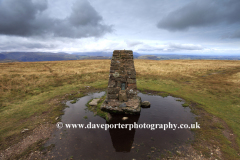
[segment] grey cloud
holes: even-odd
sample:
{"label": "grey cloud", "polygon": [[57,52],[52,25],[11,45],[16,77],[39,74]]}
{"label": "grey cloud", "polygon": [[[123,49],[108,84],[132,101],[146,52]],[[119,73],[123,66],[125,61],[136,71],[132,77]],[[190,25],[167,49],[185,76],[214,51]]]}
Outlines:
{"label": "grey cloud", "polygon": [[76,1],[73,5],[72,10],[69,16],[63,19],[59,19],[53,18],[47,15],[42,13],[48,8],[47,1],[39,0],[4,0],[0,2],[0,34],[5,35],[30,36],[45,36],[68,37],[72,38],[93,37],[98,37],[112,31],[112,26],[102,24],[102,18],[91,5],[87,0],[81,0]]}
{"label": "grey cloud", "polygon": [[199,27],[212,25],[217,24],[223,23],[227,24],[240,23],[240,1],[238,0],[221,0],[223,1],[215,0],[194,0],[196,1],[192,1],[186,5],[171,12],[167,15],[162,18],[157,25],[158,28],[165,29],[171,31],[177,31],[186,30],[192,27]]}
{"label": "grey cloud", "polygon": [[89,3],[88,1],[76,1],[72,8],[72,12],[69,18],[70,23],[74,25],[74,26],[89,25],[89,24],[92,25],[97,26],[98,24],[102,19],[102,17],[98,15],[98,14],[95,10]]}
{"label": "grey cloud", "polygon": [[240,38],[240,29],[237,30],[231,33],[226,34],[222,36],[222,39],[227,39],[228,38],[233,39],[238,38],[236,39]]}
{"label": "grey cloud", "polygon": [[35,3],[35,4],[29,0],[17,1],[19,0],[3,0],[1,1],[0,2],[0,34],[13,35],[23,35],[32,34],[34,28],[35,28],[31,22],[35,20],[37,14],[45,9],[46,9],[47,5],[46,0],[41,3]]}
{"label": "grey cloud", "polygon": [[144,43],[137,41],[131,41],[125,40],[125,42],[128,46],[129,47],[133,47]]}
{"label": "grey cloud", "polygon": [[35,43],[27,43],[29,44],[25,44],[24,47],[26,48],[33,49],[31,48],[35,49],[44,48],[51,49],[56,47],[57,46],[53,44],[49,44]]}
{"label": "grey cloud", "polygon": [[57,47],[58,47],[59,44],[54,43],[50,41],[38,41],[33,39],[27,38],[17,37],[15,36],[11,37],[5,36],[1,36],[0,39],[0,50],[5,51],[12,50],[16,50],[20,51],[18,49],[22,50],[27,49],[53,49]]}
{"label": "grey cloud", "polygon": [[201,50],[204,48],[200,45],[186,44],[169,44],[168,49],[173,50]]}
{"label": "grey cloud", "polygon": [[240,30],[235,31],[232,35],[231,38],[240,38]]}
{"label": "grey cloud", "polygon": [[30,42],[23,43],[17,42],[15,43],[8,43],[0,44],[0,50],[12,50],[17,49],[17,50],[21,49],[19,50],[30,49],[52,49],[58,46],[54,45],[55,44],[48,44],[33,42],[32,43]]}

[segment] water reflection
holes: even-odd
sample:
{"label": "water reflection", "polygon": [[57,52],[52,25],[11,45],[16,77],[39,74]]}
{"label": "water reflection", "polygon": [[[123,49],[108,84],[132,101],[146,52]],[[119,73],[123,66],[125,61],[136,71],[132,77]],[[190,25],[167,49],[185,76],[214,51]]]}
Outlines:
{"label": "water reflection", "polygon": [[[109,132],[111,137],[113,147],[114,147],[116,152],[130,152],[134,141],[135,131],[134,127],[130,130],[129,131],[129,127],[125,128],[120,128],[116,127],[118,128],[109,128]],[[106,123],[110,125],[111,124],[131,124],[138,123],[138,118],[139,120],[140,115],[128,115],[127,114],[128,119],[126,120],[121,119],[126,115],[112,115],[112,119],[108,122],[106,120]]]}

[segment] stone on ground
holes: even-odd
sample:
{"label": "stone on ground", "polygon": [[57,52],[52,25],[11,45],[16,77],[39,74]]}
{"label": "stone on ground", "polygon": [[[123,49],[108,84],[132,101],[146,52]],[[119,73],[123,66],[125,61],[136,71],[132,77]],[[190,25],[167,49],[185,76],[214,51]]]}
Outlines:
{"label": "stone on ground", "polygon": [[149,108],[151,104],[150,103],[149,101],[144,101],[141,103],[141,107],[144,108]]}
{"label": "stone on ground", "polygon": [[99,99],[94,99],[88,104],[92,106],[97,106],[97,102],[98,103],[100,99],[98,98]]}
{"label": "stone on ground", "polygon": [[127,120],[129,118],[127,117],[123,117],[122,120]]}

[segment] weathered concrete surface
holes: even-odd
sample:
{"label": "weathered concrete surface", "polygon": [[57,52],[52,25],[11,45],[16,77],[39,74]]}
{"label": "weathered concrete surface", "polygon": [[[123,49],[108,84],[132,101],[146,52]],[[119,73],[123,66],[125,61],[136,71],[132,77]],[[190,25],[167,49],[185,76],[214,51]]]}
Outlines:
{"label": "weathered concrete surface", "polygon": [[141,98],[137,96],[136,74],[135,67],[134,69],[133,52],[130,50],[114,50],[111,62],[109,77],[109,80],[107,92],[107,96],[105,102],[102,104],[101,109],[105,111],[116,113],[135,114],[136,114],[140,113],[141,107]]}
{"label": "weathered concrete surface", "polygon": [[88,104],[92,106],[97,106],[97,102],[98,103],[100,99],[94,99]]}

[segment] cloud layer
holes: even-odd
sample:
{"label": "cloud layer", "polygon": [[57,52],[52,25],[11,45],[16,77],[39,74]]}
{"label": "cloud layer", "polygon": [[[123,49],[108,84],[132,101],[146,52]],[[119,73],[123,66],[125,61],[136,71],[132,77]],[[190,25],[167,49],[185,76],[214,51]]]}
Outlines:
{"label": "cloud layer", "polygon": [[67,37],[75,38],[90,37],[98,37],[112,31],[112,27],[108,25],[102,24],[102,18],[87,0],[83,0],[77,1],[73,4],[71,14],[65,18],[61,19],[53,18],[46,14],[43,14],[46,9],[48,8],[48,4],[46,0],[2,0],[0,3],[0,34],[4,35],[25,36],[44,36]]}
{"label": "cloud layer", "polygon": [[240,1],[238,0],[210,0],[212,1],[206,0],[195,0],[191,2],[182,7],[175,10],[174,10],[160,20],[157,25],[158,28],[165,29],[171,31],[181,31],[186,30],[190,28],[207,26],[219,24],[240,24]]}
{"label": "cloud layer", "polygon": [[152,51],[159,52],[159,51],[164,53],[165,52],[172,52],[189,51],[193,51],[204,50],[204,47],[200,46],[202,45],[188,44],[171,43],[170,44],[160,45],[149,45],[145,44],[139,48],[139,50],[144,51]]}
{"label": "cloud layer", "polygon": [[240,0],[163,0],[159,1],[155,0],[150,1],[142,0],[123,0],[119,1],[99,0],[0,0],[0,52],[7,51],[25,51],[66,52],[70,53],[75,52],[107,51],[111,52],[116,49],[130,49],[135,52],[144,53],[166,53],[219,54],[240,54]]}

